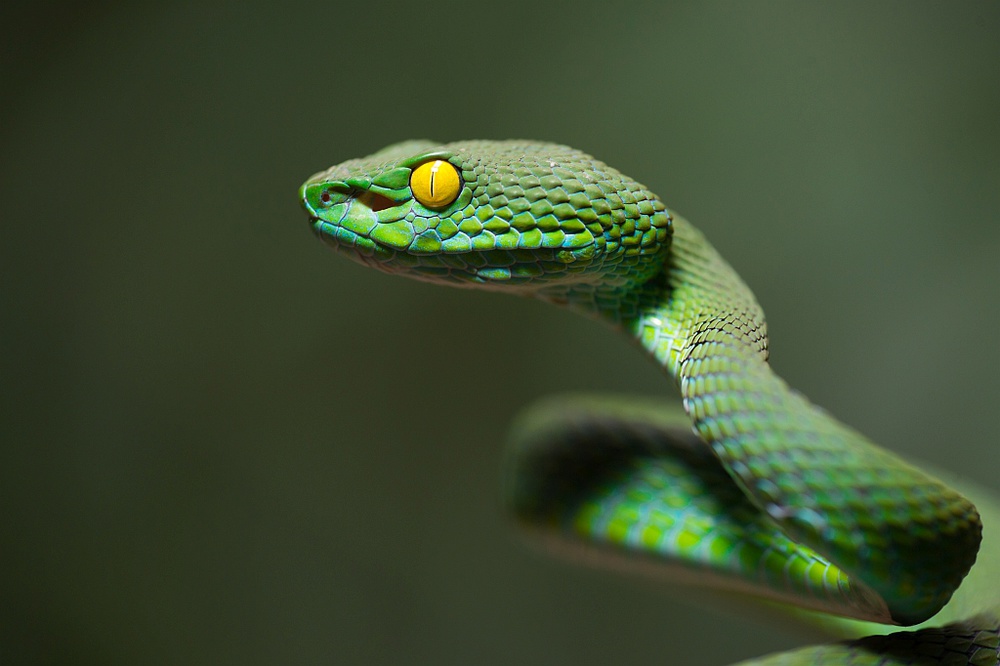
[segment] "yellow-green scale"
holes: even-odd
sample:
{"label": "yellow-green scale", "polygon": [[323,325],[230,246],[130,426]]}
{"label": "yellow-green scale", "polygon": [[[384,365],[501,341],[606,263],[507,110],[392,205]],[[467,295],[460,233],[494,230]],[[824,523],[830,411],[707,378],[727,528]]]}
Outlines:
{"label": "yellow-green scale", "polygon": [[706,583],[842,614],[857,613],[860,607],[870,612],[871,599],[838,568],[812,549],[792,541],[745,497],[708,449],[685,427],[669,423],[668,416],[680,423],[684,416],[662,403],[605,399],[576,402],[569,412],[564,404],[537,409],[522,432],[511,465],[511,504],[520,521],[537,532],[558,535],[564,545],[586,549],[595,544],[608,556],[620,555],[658,564],[673,580]]}

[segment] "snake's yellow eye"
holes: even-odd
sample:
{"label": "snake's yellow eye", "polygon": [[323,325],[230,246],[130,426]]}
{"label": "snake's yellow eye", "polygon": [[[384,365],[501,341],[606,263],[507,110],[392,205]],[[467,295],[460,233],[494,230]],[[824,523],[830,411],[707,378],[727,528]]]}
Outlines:
{"label": "snake's yellow eye", "polygon": [[410,188],[416,200],[427,208],[436,209],[442,208],[452,203],[457,197],[461,187],[459,175],[457,169],[447,161],[439,160],[434,160],[423,163],[414,170],[410,178]]}

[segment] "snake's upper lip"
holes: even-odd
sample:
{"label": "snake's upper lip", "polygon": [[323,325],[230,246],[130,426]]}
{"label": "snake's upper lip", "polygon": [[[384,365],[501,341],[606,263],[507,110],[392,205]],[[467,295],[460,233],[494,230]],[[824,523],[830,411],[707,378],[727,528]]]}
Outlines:
{"label": "snake's upper lip", "polygon": [[392,248],[383,245],[338,223],[331,222],[315,217],[310,217],[310,225],[316,235],[333,249],[355,260],[370,266],[378,268],[380,262],[373,260],[377,256],[386,256],[392,253]]}

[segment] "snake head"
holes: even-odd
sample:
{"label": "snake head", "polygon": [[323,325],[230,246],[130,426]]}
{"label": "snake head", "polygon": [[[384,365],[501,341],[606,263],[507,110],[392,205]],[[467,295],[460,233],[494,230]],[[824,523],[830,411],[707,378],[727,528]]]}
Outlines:
{"label": "snake head", "polygon": [[620,288],[628,283],[646,280],[662,266],[671,236],[671,219],[662,202],[646,188],[590,156],[565,146],[527,141],[472,141],[442,144],[425,141],[412,141],[393,145],[367,157],[347,161],[310,177],[299,191],[313,230],[327,244],[357,261],[386,272],[406,274],[417,279],[454,285],[548,295],[551,299],[564,289]]}

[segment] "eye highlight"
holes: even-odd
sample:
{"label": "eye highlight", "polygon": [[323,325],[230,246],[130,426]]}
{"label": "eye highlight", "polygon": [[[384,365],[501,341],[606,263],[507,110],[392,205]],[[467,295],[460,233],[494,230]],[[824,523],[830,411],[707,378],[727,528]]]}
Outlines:
{"label": "eye highlight", "polygon": [[410,178],[410,188],[416,200],[427,208],[439,209],[451,204],[457,197],[461,188],[460,178],[457,170],[451,163],[441,160],[434,160],[423,163],[414,170]]}

